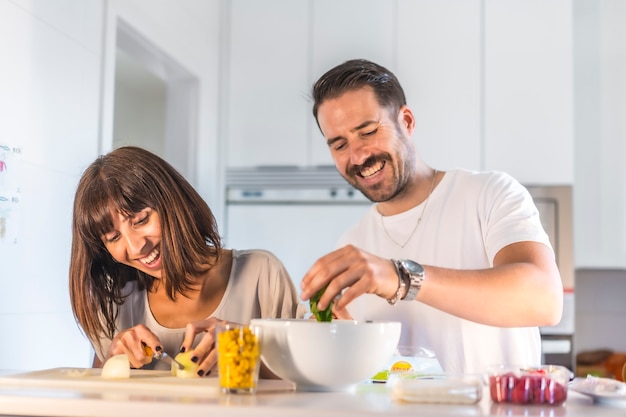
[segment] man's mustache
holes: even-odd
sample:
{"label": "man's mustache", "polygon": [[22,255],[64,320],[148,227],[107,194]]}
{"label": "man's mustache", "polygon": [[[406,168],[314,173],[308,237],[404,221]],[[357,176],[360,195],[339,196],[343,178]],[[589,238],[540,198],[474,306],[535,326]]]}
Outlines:
{"label": "man's mustache", "polygon": [[361,164],[357,165],[353,165],[348,168],[347,173],[352,177],[356,176],[360,176],[360,172],[364,169],[368,168],[375,165],[380,161],[380,162],[390,159],[385,155],[374,155],[369,157]]}

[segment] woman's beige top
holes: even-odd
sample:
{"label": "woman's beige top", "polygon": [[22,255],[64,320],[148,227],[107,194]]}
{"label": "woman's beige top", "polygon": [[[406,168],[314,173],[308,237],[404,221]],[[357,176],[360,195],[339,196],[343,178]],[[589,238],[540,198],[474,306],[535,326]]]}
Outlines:
{"label": "woman's beige top", "polygon": [[[270,252],[263,250],[233,250],[233,260],[231,272],[227,287],[221,302],[211,316],[232,322],[246,324],[253,318],[284,318],[303,317],[307,307],[299,302],[295,287],[282,262]],[[132,281],[125,286],[124,293],[130,294],[120,308],[117,320],[117,330],[121,331],[142,323],[160,338],[164,350],[173,357],[178,353],[184,336],[185,328],[167,328],[159,324],[151,313],[146,291],[136,289],[136,282]],[[102,350],[95,350],[98,357],[102,362],[112,341],[105,337],[102,341]],[[150,369],[163,368],[163,364],[156,361],[143,368]],[[196,337],[195,343],[198,343],[203,333]]]}

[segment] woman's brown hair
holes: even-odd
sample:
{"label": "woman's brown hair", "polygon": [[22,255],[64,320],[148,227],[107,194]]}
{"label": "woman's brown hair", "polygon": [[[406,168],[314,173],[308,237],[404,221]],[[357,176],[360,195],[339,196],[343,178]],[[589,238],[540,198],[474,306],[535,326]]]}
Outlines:
{"label": "woman's brown hair", "polygon": [[163,261],[163,281],[168,295],[172,300],[189,290],[194,283],[193,278],[205,273],[217,260],[222,246],[215,218],[208,205],[184,177],[162,158],[142,148],[128,146],[119,148],[98,158],[85,170],[78,184],[73,207],[72,240],[69,279],[71,304],[75,318],[87,336],[94,343],[99,343],[100,337],[113,338],[118,307],[124,300],[123,288],[130,281],[137,281],[139,288],[150,290],[154,282],[154,278],[134,268],[115,262],[105,247],[101,237],[113,229],[112,208],[129,217],[146,208],[152,208],[159,216],[162,231],[161,254]]}

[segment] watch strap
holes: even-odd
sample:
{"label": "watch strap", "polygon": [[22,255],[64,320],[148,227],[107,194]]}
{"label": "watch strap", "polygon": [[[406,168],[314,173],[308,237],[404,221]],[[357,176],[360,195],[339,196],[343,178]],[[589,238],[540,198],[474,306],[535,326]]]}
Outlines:
{"label": "watch strap", "polygon": [[394,305],[400,300],[406,297],[406,291],[407,283],[404,274],[402,270],[401,261],[393,259],[391,259],[395,267],[398,278],[398,288],[395,294],[392,298],[386,300],[390,305]]}

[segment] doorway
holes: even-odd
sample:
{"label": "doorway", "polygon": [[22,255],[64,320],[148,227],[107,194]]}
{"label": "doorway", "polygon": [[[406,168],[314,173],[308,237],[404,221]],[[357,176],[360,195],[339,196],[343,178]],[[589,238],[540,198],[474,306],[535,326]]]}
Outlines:
{"label": "doorway", "polygon": [[113,128],[112,149],[129,144],[145,148],[166,159],[190,181],[194,182],[198,96],[198,79],[191,73],[122,20],[118,18],[116,28],[115,79],[113,109]]}

